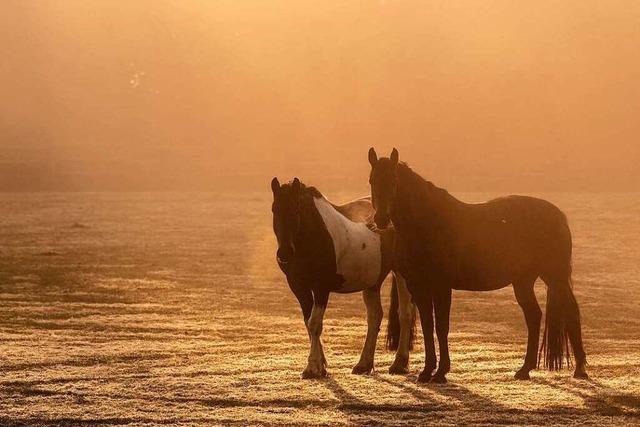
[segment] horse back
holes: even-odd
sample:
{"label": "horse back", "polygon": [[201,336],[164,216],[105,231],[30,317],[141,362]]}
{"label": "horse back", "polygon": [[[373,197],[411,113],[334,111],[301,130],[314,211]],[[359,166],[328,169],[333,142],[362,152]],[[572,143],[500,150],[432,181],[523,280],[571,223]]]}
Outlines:
{"label": "horse back", "polygon": [[546,200],[525,196],[509,196],[492,200],[485,203],[465,206],[459,216],[455,234],[461,278],[466,282],[472,278],[491,289],[508,284],[528,274],[542,274],[551,264],[568,265],[571,257],[571,237],[565,215],[554,205]]}
{"label": "horse back", "polygon": [[351,221],[361,223],[372,224],[375,211],[371,202],[371,197],[363,197],[341,205],[332,205],[336,210]]}

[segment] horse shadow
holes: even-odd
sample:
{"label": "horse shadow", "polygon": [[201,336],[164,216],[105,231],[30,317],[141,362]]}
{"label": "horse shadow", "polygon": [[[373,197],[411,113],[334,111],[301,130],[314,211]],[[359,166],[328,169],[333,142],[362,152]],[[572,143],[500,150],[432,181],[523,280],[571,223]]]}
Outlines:
{"label": "horse shadow", "polygon": [[574,381],[555,381],[545,378],[535,378],[531,381],[574,395],[582,400],[589,411],[605,416],[628,415],[640,416],[640,396],[615,389],[608,386],[599,381],[593,379],[583,380],[578,382]]}
{"label": "horse shadow", "polygon": [[[428,390],[433,394],[456,401],[465,405],[472,402],[474,406],[492,407],[497,410],[511,411],[511,409],[489,398],[476,393],[461,385],[450,381],[445,384],[423,383],[417,383],[417,375],[406,376],[403,382],[397,382],[381,376],[376,377],[377,381],[386,383],[397,387],[419,399],[428,395],[422,390]],[[445,406],[452,407],[450,403]]]}
{"label": "horse shadow", "polygon": [[[322,384],[331,392],[338,401],[336,407],[348,420],[351,425],[377,425],[389,423],[395,424],[415,422],[417,417],[429,417],[431,423],[432,422],[444,419],[446,411],[442,411],[442,405],[426,394],[420,394],[422,401],[417,404],[413,404],[390,402],[374,402],[365,400],[350,392],[333,377],[330,376],[322,380]],[[372,374],[370,378],[376,378],[376,374]]]}
{"label": "horse shadow", "polygon": [[[443,405],[434,399],[426,393],[422,393],[416,390],[414,396],[420,400],[421,404],[412,404],[378,403],[365,401],[346,389],[333,376],[328,376],[323,381],[323,383],[339,402],[338,408],[349,411],[369,410],[390,412],[397,411],[404,411],[408,410],[422,412],[433,412]],[[378,381],[379,376],[374,373],[367,377]],[[394,384],[392,381],[384,380],[390,384]]]}
{"label": "horse shadow", "polygon": [[386,387],[394,387],[414,397],[420,403],[377,403],[363,400],[348,390],[331,376],[322,382],[339,401],[337,408],[347,415],[360,417],[357,421],[362,421],[362,411],[382,413],[401,412],[411,412],[413,416],[430,415],[432,422],[457,410],[470,411],[478,415],[477,410],[484,411],[483,422],[492,423],[506,420],[526,422],[531,416],[595,414],[601,416],[627,416],[635,417],[640,416],[640,396],[614,389],[594,380],[575,382],[564,378],[557,382],[544,378],[533,378],[532,382],[575,395],[584,401],[585,408],[568,407],[561,404],[542,408],[516,408],[473,391],[459,384],[450,382],[446,384],[417,384],[415,375],[394,379],[387,376],[374,373],[368,377]]}
{"label": "horse shadow", "polygon": [[362,416],[385,413],[395,418],[399,417],[409,421],[416,421],[416,417],[428,416],[431,423],[445,418],[454,411],[464,408],[468,409],[482,407],[490,409],[499,418],[504,414],[516,415],[523,411],[505,406],[491,399],[473,392],[465,387],[450,382],[446,385],[438,384],[417,384],[415,376],[404,377],[394,380],[384,375],[374,373],[367,377],[386,387],[394,387],[405,393],[414,397],[419,402],[411,403],[402,402],[380,403],[363,400],[349,391],[334,378],[330,376],[322,381],[323,385],[334,395],[339,402],[337,408],[349,417],[355,417],[353,421],[359,423],[363,421]]}

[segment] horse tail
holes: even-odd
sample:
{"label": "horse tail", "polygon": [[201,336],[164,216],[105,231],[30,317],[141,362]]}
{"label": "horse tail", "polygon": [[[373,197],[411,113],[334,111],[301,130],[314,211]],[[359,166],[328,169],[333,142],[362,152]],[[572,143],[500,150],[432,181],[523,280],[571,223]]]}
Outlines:
{"label": "horse tail", "polygon": [[401,328],[399,312],[399,304],[398,297],[397,280],[395,274],[392,274],[392,284],[390,298],[390,303],[388,315],[387,335],[386,340],[386,346],[388,350],[394,351],[398,350],[400,337]]}
{"label": "horse tail", "polygon": [[[390,303],[388,317],[386,344],[387,349],[393,351],[398,350],[399,346],[402,322],[400,315],[397,280],[395,273],[392,276],[392,284],[390,298]],[[415,336],[416,320],[415,309],[413,309],[411,313],[411,324],[409,327],[409,350],[412,350],[414,346]]]}
{"label": "horse tail", "polygon": [[538,365],[540,361],[540,356],[544,354],[544,364],[547,369],[554,371],[562,369],[565,362],[567,368],[571,367],[571,349],[579,363],[586,361],[584,350],[582,345],[580,311],[573,290],[573,284],[571,276],[571,239],[569,230],[568,257],[564,257],[566,261],[560,270],[556,270],[559,274],[541,276],[547,285],[547,297],[545,321],[543,340],[538,356]]}

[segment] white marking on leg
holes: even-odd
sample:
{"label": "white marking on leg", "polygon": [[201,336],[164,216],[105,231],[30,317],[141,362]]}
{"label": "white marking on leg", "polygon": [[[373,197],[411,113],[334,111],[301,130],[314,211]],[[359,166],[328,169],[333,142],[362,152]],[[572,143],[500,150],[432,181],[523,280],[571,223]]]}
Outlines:
{"label": "white marking on leg", "polygon": [[344,282],[339,290],[343,292],[357,291],[374,286],[378,281],[381,269],[381,240],[379,235],[368,228],[364,223],[354,222],[342,215],[330,204],[328,200],[323,197],[314,199],[315,205],[323,220],[332,239],[336,258],[337,273],[343,276]]}
{"label": "white marking on leg", "polygon": [[360,360],[354,369],[354,373],[359,373],[368,372],[373,370],[376,345],[381,323],[383,316],[383,311],[380,298],[380,291],[377,287],[363,290],[363,299],[365,303],[367,312],[367,333],[365,343],[361,355]]}
{"label": "white marking on leg", "polygon": [[307,367],[304,372],[316,376],[320,376],[324,374],[325,366],[324,354],[320,337],[323,329],[323,318],[326,306],[314,304],[307,326],[311,344]]}

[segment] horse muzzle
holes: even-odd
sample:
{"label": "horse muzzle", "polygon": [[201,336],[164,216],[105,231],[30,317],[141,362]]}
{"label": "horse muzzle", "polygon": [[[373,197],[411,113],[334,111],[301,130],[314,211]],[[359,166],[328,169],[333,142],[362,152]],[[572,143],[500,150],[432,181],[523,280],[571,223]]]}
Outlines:
{"label": "horse muzzle", "polygon": [[283,265],[283,266],[289,264],[295,253],[294,249],[291,246],[291,248],[284,249],[286,248],[280,248],[277,250],[276,257],[278,264]]}

